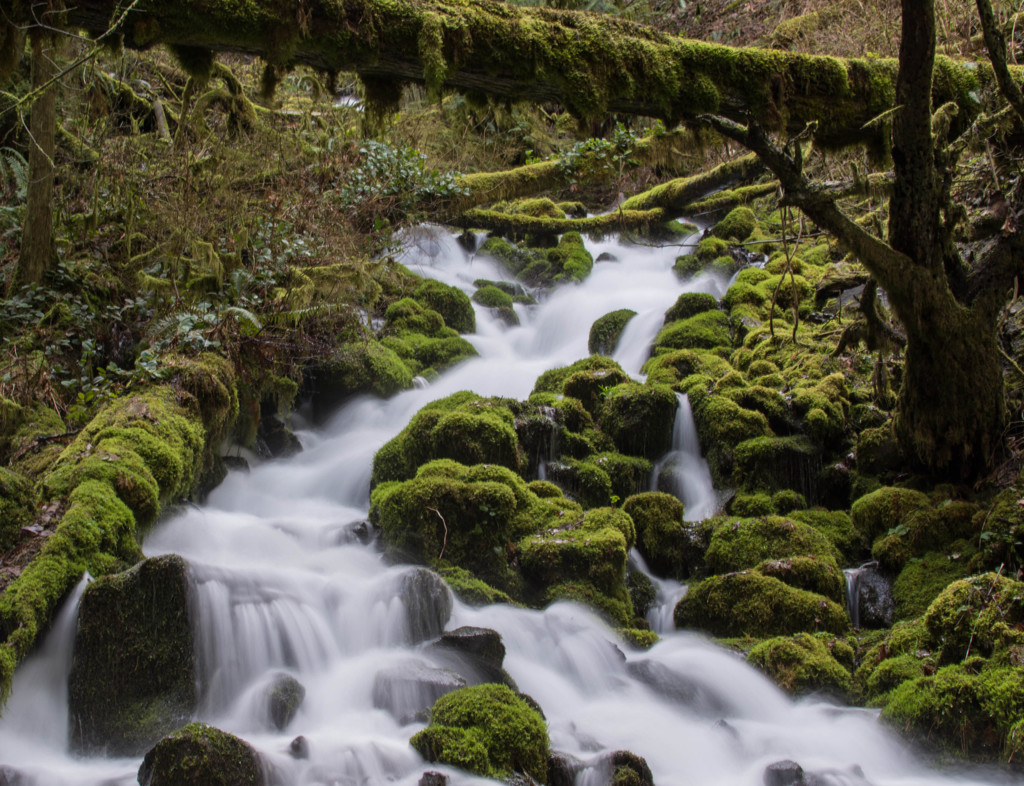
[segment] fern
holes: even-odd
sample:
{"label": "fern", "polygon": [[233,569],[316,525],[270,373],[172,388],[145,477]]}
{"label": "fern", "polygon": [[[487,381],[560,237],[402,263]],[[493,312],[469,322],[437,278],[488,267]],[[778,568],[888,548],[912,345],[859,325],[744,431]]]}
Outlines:
{"label": "fern", "polygon": [[11,148],[5,147],[0,149],[0,190],[5,195],[13,197],[14,201],[21,202],[26,199],[29,179],[28,164],[23,155]]}
{"label": "fern", "polygon": [[244,308],[237,306],[226,306],[221,309],[221,315],[226,316],[233,316],[239,323],[242,327],[244,332],[249,335],[255,335],[263,330],[263,325],[257,316],[252,312]]}

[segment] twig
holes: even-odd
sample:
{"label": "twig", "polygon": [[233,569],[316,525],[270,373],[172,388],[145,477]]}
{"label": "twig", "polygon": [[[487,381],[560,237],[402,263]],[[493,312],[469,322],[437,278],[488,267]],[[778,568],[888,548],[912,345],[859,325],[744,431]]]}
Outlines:
{"label": "twig", "polygon": [[444,536],[441,550],[437,559],[438,563],[440,563],[443,557],[447,542],[448,532],[446,521],[438,509],[428,507],[427,510],[434,512],[438,516],[442,523],[444,530]]}

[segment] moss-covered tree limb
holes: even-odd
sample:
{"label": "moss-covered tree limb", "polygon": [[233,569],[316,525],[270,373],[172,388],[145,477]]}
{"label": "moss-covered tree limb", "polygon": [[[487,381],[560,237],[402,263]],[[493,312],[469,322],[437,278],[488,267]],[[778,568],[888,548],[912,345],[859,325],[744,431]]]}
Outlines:
{"label": "moss-covered tree limb", "polygon": [[[158,44],[255,54],[278,66],[303,64],[329,72],[356,70],[367,79],[425,84],[434,92],[444,89],[565,105],[578,116],[593,117],[609,111],[661,117],[674,123],[709,111],[739,120],[748,113],[792,130],[818,120],[819,141],[841,143],[877,133],[863,128],[866,122],[894,105],[895,61],[817,57],[772,50],[741,49],[682,39],[609,16],[519,7],[491,0],[474,2],[393,0],[287,0],[245,4],[230,0],[139,0],[121,26],[126,46],[142,49]],[[933,85],[936,104],[955,100],[968,122],[978,111],[971,93],[993,79],[991,71],[940,60]],[[115,0],[78,0],[68,12],[68,25],[105,32],[118,7]],[[15,20],[30,23],[21,4],[15,4]]]}
{"label": "moss-covered tree limb", "polygon": [[757,173],[764,168],[756,154],[749,154],[721,164],[707,171],[687,177],[676,179],[654,187],[625,201],[622,206],[624,210],[649,210],[655,208],[661,208],[671,213],[678,213],[686,209],[691,203],[712,191]]}
{"label": "moss-covered tree limb", "polygon": [[616,210],[603,215],[577,219],[566,218],[562,219],[521,214],[511,214],[492,210],[474,209],[466,211],[455,220],[454,225],[464,228],[483,229],[505,235],[555,235],[570,232],[597,235],[625,231],[645,232],[672,218],[666,211],[656,208],[649,210]]}

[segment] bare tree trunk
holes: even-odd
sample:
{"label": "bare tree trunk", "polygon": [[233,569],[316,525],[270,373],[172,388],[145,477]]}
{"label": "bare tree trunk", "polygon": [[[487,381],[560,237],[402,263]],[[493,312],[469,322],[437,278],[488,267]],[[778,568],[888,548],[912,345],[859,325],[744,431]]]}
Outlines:
{"label": "bare tree trunk", "polygon": [[[55,84],[49,86],[36,100],[31,109],[30,124],[29,181],[20,255],[16,272],[16,281],[21,284],[37,283],[41,280],[52,264],[54,252],[52,235],[55,137],[57,88]],[[31,33],[32,60],[31,65],[33,89],[39,88],[51,80],[57,72],[55,53],[56,42],[54,34],[44,28],[35,28]]]}

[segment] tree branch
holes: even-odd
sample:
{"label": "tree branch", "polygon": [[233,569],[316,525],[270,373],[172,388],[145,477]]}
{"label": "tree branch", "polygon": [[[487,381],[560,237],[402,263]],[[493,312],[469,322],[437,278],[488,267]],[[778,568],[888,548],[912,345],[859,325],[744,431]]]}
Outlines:
{"label": "tree branch", "polygon": [[1010,74],[1006,59],[1006,43],[992,7],[990,0],[976,0],[984,39],[1000,92],[1016,112],[1019,118],[1024,122],[1024,95]]}

